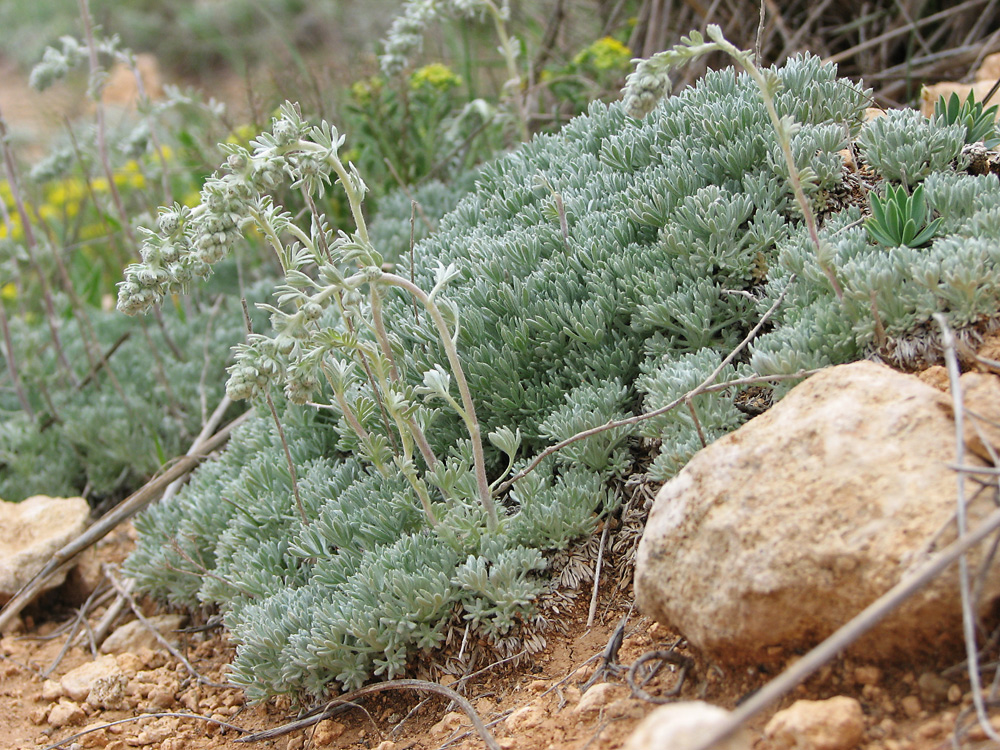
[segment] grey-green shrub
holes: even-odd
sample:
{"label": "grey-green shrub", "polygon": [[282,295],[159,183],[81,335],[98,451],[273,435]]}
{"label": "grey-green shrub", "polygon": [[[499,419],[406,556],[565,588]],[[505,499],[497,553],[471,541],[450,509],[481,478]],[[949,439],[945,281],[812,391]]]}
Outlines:
{"label": "grey-green shrub", "polygon": [[[516,460],[518,469],[543,445],[574,430],[669,402],[703,380],[782,292],[786,295],[770,331],[756,340],[750,357],[722,374],[783,373],[857,358],[876,348],[872,290],[882,327],[897,350],[925,329],[929,313],[942,309],[962,326],[996,314],[997,238],[961,236],[999,224],[985,198],[979,207],[962,204],[967,193],[997,191],[997,179],[951,175],[951,161],[941,161],[924,181],[929,208],[960,211],[963,217],[941,222],[948,233],[926,249],[897,252],[869,244],[856,207],[826,215],[821,234],[828,263],[845,289],[839,302],[800,223],[761,93],[748,77],[728,70],[710,74],[639,121],[627,117],[620,105],[595,105],[555,136],[541,136],[482,170],[476,185],[414,250],[416,283],[429,289],[438,265],[454,264],[458,273],[443,293],[458,312],[457,344],[485,433],[520,430],[527,453]],[[402,673],[412,653],[439,645],[447,623],[463,620],[497,647],[524,622],[543,587],[544,554],[594,530],[598,514],[610,506],[604,477],[629,471],[618,433],[576,446],[562,459],[551,458],[512,486],[500,531],[490,532],[468,481],[472,447],[455,413],[425,408],[420,419],[442,463],[426,475],[434,490],[437,525],[429,528],[410,484],[346,453],[356,445],[337,412],[282,408],[306,520],[301,519],[291,498],[290,475],[273,426],[260,417],[235,436],[226,456],[201,470],[182,494],[143,517],[139,546],[127,566],[142,588],[184,603],[220,604],[238,647],[232,678],[255,700],[282,693],[315,693]],[[859,133],[866,94],[814,58],[800,56],[777,71],[776,107],[801,123],[792,148],[799,169],[813,176],[812,202],[826,212],[825,196],[840,189],[845,171],[833,151]],[[412,387],[444,361],[441,344],[406,296],[385,298],[385,316]],[[646,425],[643,436],[664,441],[653,472],[664,479],[674,473],[701,444],[689,413],[677,412]],[[692,402],[707,441],[733,428],[743,419],[723,394]],[[383,256],[407,259],[409,204],[384,201]],[[381,431],[375,403],[365,428]],[[502,456],[495,452],[491,466],[498,475]]]}

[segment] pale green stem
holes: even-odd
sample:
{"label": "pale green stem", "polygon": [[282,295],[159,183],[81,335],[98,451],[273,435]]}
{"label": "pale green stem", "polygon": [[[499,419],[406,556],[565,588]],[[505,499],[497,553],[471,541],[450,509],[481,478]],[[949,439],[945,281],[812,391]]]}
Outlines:
{"label": "pale green stem", "polygon": [[487,523],[489,531],[494,532],[499,528],[499,521],[486,476],[485,463],[480,426],[477,419],[475,408],[456,347],[440,309],[430,296],[409,280],[394,274],[383,273],[379,279],[381,282],[404,289],[420,301],[433,319],[443,345],[461,397],[462,406],[461,415],[471,438],[479,498],[487,514]]}
{"label": "pale green stem", "polygon": [[513,97],[518,116],[522,141],[527,142],[530,138],[527,114],[521,84],[521,77],[517,66],[513,49],[513,41],[507,33],[506,25],[499,10],[491,0],[487,0],[486,5],[492,18],[500,42],[500,46],[503,53],[510,78],[509,85],[513,87]]}
{"label": "pale green stem", "polygon": [[815,247],[817,261],[832,287],[839,300],[843,301],[843,291],[833,272],[824,261],[815,215],[802,187],[801,179],[791,149],[791,139],[783,121],[778,114],[767,82],[749,54],[725,40],[716,40],[719,49],[728,54],[746,70],[759,89],[778,139],[789,174],[789,178],[793,191],[804,217],[811,240]]}

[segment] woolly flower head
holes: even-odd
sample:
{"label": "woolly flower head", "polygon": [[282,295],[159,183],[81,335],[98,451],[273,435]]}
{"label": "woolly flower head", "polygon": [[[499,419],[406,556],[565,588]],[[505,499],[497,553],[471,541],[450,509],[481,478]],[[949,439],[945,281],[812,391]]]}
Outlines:
{"label": "woolly flower head", "polygon": [[624,108],[630,116],[640,119],[649,114],[666,94],[671,86],[671,82],[668,73],[668,67],[663,65],[655,57],[647,60],[640,60],[635,71],[627,77],[624,95]]}

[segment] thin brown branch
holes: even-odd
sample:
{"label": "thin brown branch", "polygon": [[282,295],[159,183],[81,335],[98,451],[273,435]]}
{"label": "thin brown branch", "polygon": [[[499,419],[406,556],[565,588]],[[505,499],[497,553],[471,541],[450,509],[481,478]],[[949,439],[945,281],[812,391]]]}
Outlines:
{"label": "thin brown branch", "polygon": [[787,375],[753,376],[733,380],[713,385],[717,377],[756,336],[770,317],[777,310],[796,278],[793,274],[779,296],[754,327],[701,384],[668,404],[656,410],[624,419],[610,421],[605,424],[582,431],[542,451],[522,470],[499,485],[495,494],[503,493],[514,484],[539,466],[545,458],[574,443],[605,431],[619,427],[630,426],[665,414],[698,395],[727,389],[735,386],[800,378],[814,374],[820,370],[801,371]]}

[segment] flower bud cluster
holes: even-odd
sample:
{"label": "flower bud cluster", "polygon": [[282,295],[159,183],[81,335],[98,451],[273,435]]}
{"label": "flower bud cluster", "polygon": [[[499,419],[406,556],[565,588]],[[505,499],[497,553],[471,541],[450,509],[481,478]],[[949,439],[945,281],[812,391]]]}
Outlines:
{"label": "flower bud cluster", "polygon": [[671,82],[667,72],[668,68],[657,64],[656,58],[640,61],[634,72],[627,77],[624,100],[625,111],[631,116],[637,119],[641,119],[650,113],[669,90]]}
{"label": "flower bud cluster", "polygon": [[46,48],[41,61],[32,70],[29,80],[29,85],[37,91],[43,91],[66,76],[69,71],[79,65],[86,59],[88,49],[75,38],[70,36],[64,36],[60,38],[61,49],[50,47]]}
{"label": "flower bud cluster", "polygon": [[422,49],[424,34],[429,24],[439,14],[440,0],[412,0],[406,4],[402,13],[394,19],[385,41],[385,50],[380,59],[380,66],[383,74],[390,78],[399,74],[407,65],[410,57]]}
{"label": "flower bud cluster", "polygon": [[182,290],[192,279],[208,277],[213,265],[224,258],[242,234],[242,227],[263,200],[262,196],[286,182],[289,177],[313,185],[328,178],[322,151],[294,150],[307,134],[308,127],[289,107],[274,121],[271,133],[263,133],[253,144],[253,153],[239,146],[228,146],[229,155],[222,168],[224,173],[213,175],[202,188],[200,205],[193,209],[178,207],[162,211],[155,231],[144,230],[145,238],[141,252],[143,262],[127,267],[125,279],[119,286],[118,309],[132,315],[145,311],[167,294]]}

